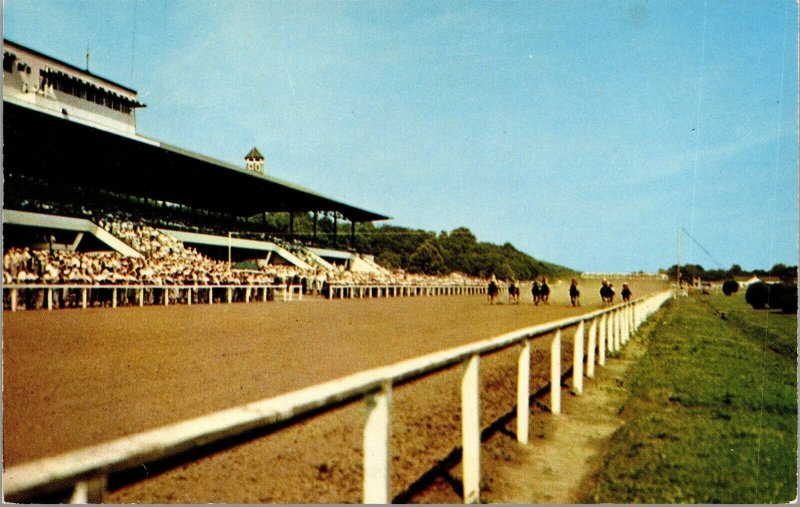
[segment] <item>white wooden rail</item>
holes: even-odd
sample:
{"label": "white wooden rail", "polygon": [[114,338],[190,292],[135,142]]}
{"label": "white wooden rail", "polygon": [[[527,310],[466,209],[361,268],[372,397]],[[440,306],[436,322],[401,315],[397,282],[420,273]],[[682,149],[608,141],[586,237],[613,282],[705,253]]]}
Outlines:
{"label": "white wooden rail", "polygon": [[280,285],[276,284],[266,285],[182,285],[118,284],[89,285],[84,284],[8,284],[1,287],[5,291],[9,291],[10,309],[13,313],[19,309],[19,290],[40,290],[45,291],[46,303],[45,307],[49,310],[54,310],[54,291],[61,290],[69,290],[80,291],[81,297],[80,307],[86,309],[89,304],[88,298],[89,290],[96,291],[109,291],[111,296],[111,306],[117,308],[119,291],[137,291],[135,300],[139,307],[145,305],[145,290],[159,289],[164,291],[161,304],[166,305],[180,301],[182,292],[186,297],[186,304],[191,306],[194,292],[200,295],[203,291],[207,291],[208,299],[207,304],[213,304],[214,300],[213,296],[221,291],[225,296],[227,303],[231,303],[233,299],[233,290],[238,289],[245,289],[245,302],[257,301],[261,292],[261,301],[267,301],[268,291],[281,292],[283,301],[303,300],[302,285]]}
{"label": "white wooden rail", "polygon": [[[193,293],[199,294],[207,290],[207,304],[213,304],[214,300],[213,295],[224,291],[228,303],[232,303],[232,290],[243,288],[246,292],[244,302],[257,301],[259,291],[262,301],[267,301],[268,290],[281,292],[283,301],[303,300],[302,285],[282,285],[277,284],[265,285],[195,285],[107,284],[98,285],[76,284],[5,284],[2,289],[9,292],[9,306],[13,313],[19,309],[19,290],[42,290],[46,299],[45,306],[48,310],[54,309],[54,291],[63,289],[81,291],[80,307],[86,309],[89,304],[87,295],[89,290],[104,291],[111,291],[111,306],[116,308],[118,301],[118,291],[137,291],[136,301],[140,307],[145,305],[144,290],[160,289],[165,291],[160,304],[168,305],[170,301],[175,302],[182,299],[181,294],[186,294],[186,304],[191,305]],[[459,295],[480,294],[487,292],[483,285],[337,285],[329,286],[328,299],[345,298],[420,296]]]}
{"label": "white wooden rail", "polygon": [[440,285],[412,284],[330,284],[328,294],[328,299],[346,299],[382,297],[429,296],[485,294],[488,290],[485,284],[444,284]]}
{"label": "white wooden rail", "polygon": [[[580,395],[582,383],[582,365],[585,359],[592,372],[596,358],[624,343],[643,321],[673,295],[668,291],[645,298],[582,315],[522,329],[484,340],[365,371],[275,397],[258,401],[51,457],[5,468],[3,474],[5,501],[24,502],[40,494],[71,489],[73,502],[102,502],[109,474],[134,468],[146,463],[178,455],[254,429],[263,429],[354,400],[363,399],[365,405],[363,501],[367,503],[390,503],[390,467],[392,456],[390,447],[392,398],[393,385],[459,364],[462,364],[462,448],[464,501],[471,504],[480,501],[480,381],[479,368],[481,355],[511,347],[520,347],[517,393],[517,440],[523,444],[528,442],[530,351],[529,340],[552,335],[551,413],[560,414],[561,371],[560,342],[563,329],[577,325],[580,333],[589,322],[589,328],[602,330],[605,322],[609,322],[609,330],[604,341],[602,333],[596,351],[590,337],[588,349],[583,350],[583,337],[575,338],[577,352],[573,355],[572,388]],[[627,326],[624,334],[620,325],[611,326],[612,322],[623,322]]]}

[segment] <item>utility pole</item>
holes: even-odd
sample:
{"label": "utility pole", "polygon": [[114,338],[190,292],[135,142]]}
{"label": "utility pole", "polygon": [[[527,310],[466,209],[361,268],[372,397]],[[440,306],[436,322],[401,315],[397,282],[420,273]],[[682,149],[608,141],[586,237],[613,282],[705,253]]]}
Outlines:
{"label": "utility pole", "polygon": [[678,256],[677,271],[676,276],[679,289],[681,286],[681,279],[680,275],[682,258],[682,236],[683,228],[679,226],[678,235],[678,250],[677,252]]}

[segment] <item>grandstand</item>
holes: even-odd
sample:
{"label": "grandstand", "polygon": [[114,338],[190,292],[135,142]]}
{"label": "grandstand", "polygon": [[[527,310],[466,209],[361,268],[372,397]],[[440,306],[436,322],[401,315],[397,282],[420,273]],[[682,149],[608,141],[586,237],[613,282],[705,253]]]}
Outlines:
{"label": "grandstand", "polygon": [[[265,174],[263,156],[256,147],[249,151],[241,167],[140,135],[136,126],[136,111],[145,106],[132,89],[16,43],[4,39],[4,116],[5,145],[3,222],[5,235],[4,284],[213,284],[302,285],[304,291],[322,290],[324,283],[437,283],[435,279],[390,272],[376,264],[371,256],[357,254],[353,249],[357,224],[389,218]],[[294,218],[301,215],[313,217],[313,234],[306,243],[294,239]],[[269,214],[289,214],[289,238],[278,239],[269,226]],[[333,246],[317,237],[319,217],[330,217],[333,222]],[[338,220],[350,222],[349,251],[339,250]],[[42,296],[22,295],[27,307],[44,305]],[[56,297],[56,307],[75,299],[65,287],[61,297]],[[12,303],[6,293],[6,308]],[[149,295],[147,301],[160,299]]]}

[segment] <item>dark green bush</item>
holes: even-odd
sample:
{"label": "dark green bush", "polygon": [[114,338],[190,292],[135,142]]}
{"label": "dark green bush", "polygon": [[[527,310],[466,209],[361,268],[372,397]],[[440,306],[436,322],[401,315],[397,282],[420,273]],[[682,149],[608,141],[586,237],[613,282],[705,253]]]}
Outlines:
{"label": "dark green bush", "polygon": [[797,285],[793,284],[783,284],[782,293],[782,302],[781,307],[784,313],[796,313],[798,309],[798,300]]}
{"label": "dark green bush", "polygon": [[756,282],[749,285],[745,294],[745,301],[755,309],[762,309],[766,306],[769,295],[769,290],[767,284],[760,282]]}
{"label": "dark green bush", "polygon": [[787,313],[793,313],[797,311],[797,286],[794,284],[766,284],[762,282],[756,282],[748,287],[745,297],[747,303],[751,305],[754,309],[762,309],[766,307],[774,309],[781,309]]}
{"label": "dark green bush", "polygon": [[739,284],[733,280],[727,280],[723,282],[722,291],[726,296],[729,296],[739,291]]}

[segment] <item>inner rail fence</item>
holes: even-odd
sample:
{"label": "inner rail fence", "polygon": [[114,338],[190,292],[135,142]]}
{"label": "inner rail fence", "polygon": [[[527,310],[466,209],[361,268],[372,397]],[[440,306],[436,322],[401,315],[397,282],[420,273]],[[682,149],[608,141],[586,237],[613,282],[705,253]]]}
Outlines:
{"label": "inner rail fence", "polygon": [[[7,284],[3,286],[5,304],[13,313],[22,306],[52,309],[67,306],[86,308],[97,304],[114,307],[125,304],[129,305],[210,304],[216,302],[245,302],[266,301],[279,298],[284,301],[303,300],[304,287],[300,285],[188,285],[114,284],[93,285],[79,284]],[[332,284],[322,294],[329,299],[459,295],[485,294],[487,290],[485,286],[475,284],[427,285],[376,284],[368,285]]]}
{"label": "inner rail fence", "polygon": [[463,499],[466,504],[480,502],[480,359],[482,355],[514,347],[519,347],[516,406],[516,438],[522,444],[527,444],[529,437],[531,339],[550,337],[551,372],[550,389],[550,410],[555,417],[561,412],[561,331],[575,326],[571,388],[576,395],[583,394],[583,377],[594,378],[596,365],[605,366],[607,354],[619,351],[643,322],[674,295],[670,290],[585,314],[518,330],[491,338],[358,373],[274,397],[250,403],[47,458],[5,468],[3,478],[5,501],[24,502],[54,492],[68,492],[72,503],[102,502],[110,475],[132,470],[145,464],[188,455],[192,452],[261,430],[281,428],[310,416],[326,412],[347,403],[362,400],[366,409],[366,422],[363,432],[363,503],[390,503],[390,441],[393,386],[461,364],[461,392]]}

